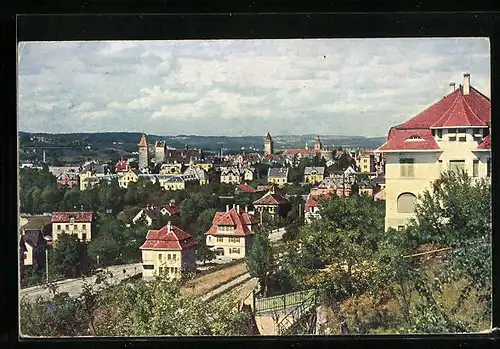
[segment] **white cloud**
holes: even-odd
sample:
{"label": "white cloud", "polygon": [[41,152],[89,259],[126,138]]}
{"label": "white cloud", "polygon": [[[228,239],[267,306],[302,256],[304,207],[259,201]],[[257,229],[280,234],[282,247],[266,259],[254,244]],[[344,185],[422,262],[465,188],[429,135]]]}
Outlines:
{"label": "white cloud", "polygon": [[[19,124],[21,130],[42,132],[87,131],[141,131],[157,134],[233,134],[298,133],[351,134],[370,136],[385,136],[390,126],[408,119],[446,94],[449,82],[462,83],[464,71],[471,73],[471,84],[489,97],[490,91],[489,41],[483,39],[370,39],[258,40],[166,41],[25,43],[19,50]],[[64,122],[70,116],[72,123]]]}

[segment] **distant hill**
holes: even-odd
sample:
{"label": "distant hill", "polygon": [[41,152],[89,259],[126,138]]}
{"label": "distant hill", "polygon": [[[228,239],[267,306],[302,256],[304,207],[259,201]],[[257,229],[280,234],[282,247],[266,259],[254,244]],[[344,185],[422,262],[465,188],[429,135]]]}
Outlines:
{"label": "distant hill", "polygon": [[[42,149],[46,151],[46,156],[51,158],[73,158],[76,163],[87,157],[99,157],[106,160],[113,161],[137,151],[137,144],[141,137],[142,133],[121,132],[84,133],[56,134],[19,132],[20,156],[22,161],[40,157]],[[146,135],[149,144],[159,140],[165,140],[167,146],[178,148],[200,148],[206,151],[218,151],[222,146],[226,151],[233,152],[244,150],[248,152],[261,151],[264,145],[264,136],[209,136],[187,135],[168,136]],[[324,147],[376,148],[385,142],[385,137],[368,138],[360,136],[344,136],[326,135],[320,137]],[[294,148],[304,148],[307,141],[308,147],[313,147],[316,135],[291,135],[273,136],[275,149]],[[63,163],[70,160],[64,159]]]}

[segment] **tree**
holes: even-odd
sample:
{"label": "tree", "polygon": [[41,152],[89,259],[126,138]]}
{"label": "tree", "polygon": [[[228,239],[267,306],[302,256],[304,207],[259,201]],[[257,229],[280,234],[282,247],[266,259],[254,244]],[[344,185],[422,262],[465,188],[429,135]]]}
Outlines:
{"label": "tree", "polygon": [[83,272],[85,271],[85,253],[86,245],[78,240],[78,236],[63,233],[58,236],[55,247],[49,250],[49,274],[52,270],[55,274],[70,278],[75,278]]}
{"label": "tree", "polygon": [[273,250],[269,239],[268,232],[262,231],[255,234],[253,240],[252,245],[246,259],[247,268],[251,276],[258,278],[260,283],[264,297],[267,293],[268,280],[275,267]]}
{"label": "tree", "polygon": [[481,310],[482,318],[489,318],[491,311],[491,292],[492,288],[491,271],[492,266],[491,255],[492,212],[491,207],[491,184],[489,180],[470,177],[466,171],[449,171],[441,174],[440,178],[434,182],[430,189],[425,191],[419,197],[415,210],[415,216],[406,229],[406,234],[412,238],[416,244],[434,244],[440,246],[447,246],[452,248],[451,258],[446,267],[436,274],[435,284],[421,286],[421,292],[426,298],[427,313],[423,313],[424,318],[429,318],[428,311],[434,309],[434,316],[444,316],[450,332],[459,327],[464,328],[465,324],[459,325],[451,318],[447,318],[442,309],[431,295],[432,291],[441,292],[443,285],[463,281],[455,312],[472,293],[476,294],[477,307]]}

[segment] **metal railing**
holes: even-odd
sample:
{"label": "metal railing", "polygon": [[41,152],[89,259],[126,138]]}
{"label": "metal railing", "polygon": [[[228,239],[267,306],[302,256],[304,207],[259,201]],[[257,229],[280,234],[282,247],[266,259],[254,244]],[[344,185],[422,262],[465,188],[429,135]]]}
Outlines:
{"label": "metal railing", "polygon": [[292,311],[285,315],[285,317],[278,322],[276,326],[279,335],[284,335],[288,334],[289,330],[306,314],[316,305],[316,292],[311,292],[306,294],[306,296],[301,303],[296,306]]}
{"label": "metal railing", "polygon": [[260,315],[266,313],[271,313],[275,312],[284,311],[290,308],[298,306],[315,294],[315,290],[305,290],[271,297],[261,298],[255,298],[255,314]]}

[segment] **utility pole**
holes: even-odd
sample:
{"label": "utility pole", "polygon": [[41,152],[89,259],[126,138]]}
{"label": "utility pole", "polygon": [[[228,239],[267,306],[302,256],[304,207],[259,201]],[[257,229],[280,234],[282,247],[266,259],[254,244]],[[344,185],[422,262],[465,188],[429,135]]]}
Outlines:
{"label": "utility pole", "polygon": [[49,281],[49,271],[48,254],[48,247],[46,246],[45,254],[46,260],[46,282],[48,285]]}

